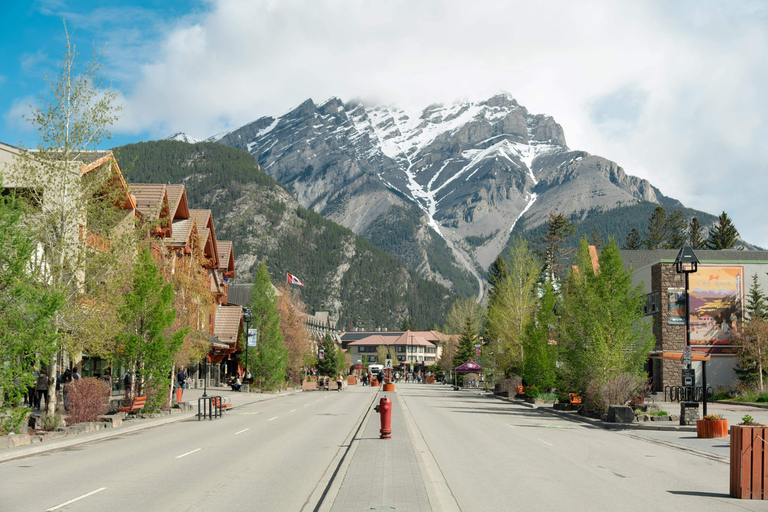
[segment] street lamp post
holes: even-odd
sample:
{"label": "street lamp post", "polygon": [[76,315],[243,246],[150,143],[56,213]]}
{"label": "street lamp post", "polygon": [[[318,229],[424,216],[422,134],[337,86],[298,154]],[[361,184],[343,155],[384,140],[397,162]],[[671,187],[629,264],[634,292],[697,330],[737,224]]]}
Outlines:
{"label": "street lamp post", "polygon": [[[690,318],[689,295],[689,274],[696,273],[698,268],[699,260],[693,250],[686,242],[679,252],[674,263],[676,272],[684,274],[685,300],[685,346],[690,348]],[[707,414],[706,365],[706,361],[702,361],[703,407],[703,415]],[[693,364],[689,363],[687,368],[690,370]]]}
{"label": "street lamp post", "polygon": [[242,318],[246,325],[245,337],[246,343],[246,351],[244,373],[244,380],[250,385],[248,381],[248,348],[250,344],[249,341],[249,328],[250,324],[253,320],[253,314],[249,308],[245,307],[243,310],[243,314]]}

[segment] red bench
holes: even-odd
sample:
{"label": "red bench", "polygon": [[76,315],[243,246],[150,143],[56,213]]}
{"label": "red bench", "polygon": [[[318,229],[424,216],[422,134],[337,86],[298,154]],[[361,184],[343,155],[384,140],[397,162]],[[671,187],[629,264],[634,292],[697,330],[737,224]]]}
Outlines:
{"label": "red bench", "polygon": [[145,395],[140,397],[134,397],[132,400],[130,405],[128,406],[116,408],[117,411],[130,413],[134,413],[138,412],[142,410],[145,404],[147,398]]}

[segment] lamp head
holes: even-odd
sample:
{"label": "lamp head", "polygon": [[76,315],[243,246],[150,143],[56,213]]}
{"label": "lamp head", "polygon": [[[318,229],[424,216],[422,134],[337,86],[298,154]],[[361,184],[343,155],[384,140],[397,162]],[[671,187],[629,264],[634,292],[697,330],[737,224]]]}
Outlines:
{"label": "lamp head", "polygon": [[686,243],[680,250],[674,263],[675,267],[677,273],[696,273],[699,261],[693,249]]}

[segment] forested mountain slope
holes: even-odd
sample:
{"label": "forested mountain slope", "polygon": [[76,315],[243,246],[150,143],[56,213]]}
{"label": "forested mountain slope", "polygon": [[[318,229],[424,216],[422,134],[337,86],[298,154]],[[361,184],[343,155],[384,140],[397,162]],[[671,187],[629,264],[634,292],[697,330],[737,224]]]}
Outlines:
{"label": "forested mountain slope", "polygon": [[306,286],[301,289],[301,298],[314,310],[326,310],[339,317],[339,324],[343,329],[384,327],[395,328],[406,318],[415,318],[423,329],[442,322],[454,295],[444,286],[421,278],[401,261],[356,235],[352,231],[300,206],[296,198],[282,185],[261,171],[254,157],[240,150],[213,143],[204,142],[194,144],[165,140],[127,145],[114,149],[127,181],[134,183],[184,183],[191,207],[212,209],[217,239],[234,241],[238,282],[250,282],[258,263],[265,259],[273,279],[281,281],[288,271],[300,278]]}

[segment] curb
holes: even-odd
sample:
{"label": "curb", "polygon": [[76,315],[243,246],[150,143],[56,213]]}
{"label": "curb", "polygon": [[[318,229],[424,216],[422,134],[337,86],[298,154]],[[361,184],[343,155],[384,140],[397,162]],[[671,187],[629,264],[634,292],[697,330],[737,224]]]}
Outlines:
{"label": "curb", "polygon": [[[117,436],[190,419],[197,417],[197,411],[181,413],[162,418],[144,419],[140,423],[133,425],[125,425],[114,428],[110,428],[64,438],[54,439],[41,443],[36,443],[0,450],[0,463],[1,463],[42,453],[66,448],[77,445],[90,443]],[[295,390],[290,392],[282,393],[266,398],[251,401],[233,406],[233,410],[244,406],[266,401],[300,392]]]}
{"label": "curb", "polygon": [[[663,424],[666,422],[647,422],[648,424],[638,422],[630,423],[610,423],[599,419],[582,416],[574,411],[561,411],[550,408],[537,407],[533,404],[520,400],[491,394],[492,397],[511,403],[538,410],[577,422],[583,423],[607,430],[636,430],[641,431],[645,430],[666,431],[691,432],[696,432],[696,425],[687,425]],[[665,423],[674,423],[670,421]]]}

